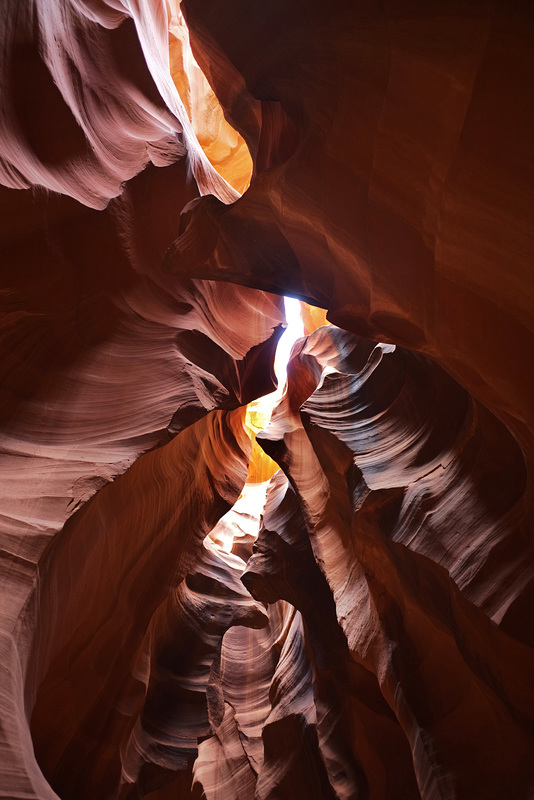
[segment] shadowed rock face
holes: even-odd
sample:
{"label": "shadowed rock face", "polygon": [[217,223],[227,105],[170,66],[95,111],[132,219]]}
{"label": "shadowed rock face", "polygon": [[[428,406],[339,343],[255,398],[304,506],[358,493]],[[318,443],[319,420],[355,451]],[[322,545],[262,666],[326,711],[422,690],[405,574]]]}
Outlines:
{"label": "shadowed rock face", "polygon": [[179,772],[189,772],[198,752],[198,741],[210,733],[210,722],[208,718],[207,693],[209,684],[213,683],[212,692],[217,690],[217,674],[222,638],[228,629],[235,625],[256,628],[264,627],[270,622],[263,608],[252,600],[239,581],[244,565],[241,560],[218,549],[207,539],[195,568],[161,606],[153,616],[138,658],[137,678],[147,683],[146,695],[140,712],[128,737],[122,756],[122,778],[127,785],[135,784],[133,797],[140,791],[146,793],[166,783]]}
{"label": "shadowed rock face", "polygon": [[[409,752],[395,717],[381,695],[376,680],[352,659],[345,638],[336,618],[336,608],[330,588],[315,560],[297,496],[280,471],[273,479],[267,498],[262,527],[242,580],[255,598],[270,602],[282,598],[292,603],[302,614],[305,651],[312,671],[313,701],[316,713],[315,726],[321,758],[325,765],[330,790],[322,789],[321,797],[365,797],[371,793],[380,796],[377,786],[383,783],[384,797],[396,791],[405,798],[418,796]],[[266,744],[271,739],[285,735],[291,738],[291,728],[285,730],[280,722],[277,729],[264,728]],[[287,796],[299,791],[296,780],[287,791]],[[375,725],[368,725],[371,716]]]}
{"label": "shadowed rock face", "polygon": [[274,2],[262,7],[240,0],[228,11],[224,0],[184,0],[182,6],[191,30],[193,48],[235,125],[244,134],[256,162],[250,190],[230,207],[206,197],[183,217],[188,229],[168,253],[168,267],[179,273],[228,280],[280,292],[294,292],[325,308],[332,322],[369,338],[401,344],[428,354],[531,443],[532,397],[532,301],[533,211],[531,153],[534,119],[528,111],[532,97],[533,9],[525,3],[482,2],[477,5],[407,2],[384,5],[376,2]]}
{"label": "shadowed rock face", "polygon": [[[188,800],[526,800],[534,796],[533,433],[534,205],[532,168],[534,16],[529,2],[411,2],[182,0],[194,52],[232,124],[246,140],[255,166],[249,190],[241,197],[213,170],[199,145],[175,87],[193,83],[169,72],[169,19],[160,1],[5,0],[0,18],[0,798],[35,800]],[[245,405],[274,388],[273,354],[282,329],[284,293],[323,307],[334,325],[320,328],[294,346],[286,393],[259,441],[282,469],[272,479],[264,506],[222,518],[243,492],[252,445],[245,423]],[[233,170],[224,153],[242,146],[227,132],[219,147],[209,132],[210,157],[244,185],[244,162]],[[247,564],[222,550],[234,529]],[[198,95],[187,100],[197,129],[203,129]],[[250,556],[253,526],[260,533]]]}
{"label": "shadowed rock face", "polygon": [[[488,541],[482,550],[469,544],[477,529],[469,520],[491,512],[494,527],[493,545],[501,551],[497,530],[522,540],[524,467],[519,449],[495,419],[475,414],[462,389],[451,387],[448,399],[451,422],[435,439],[423,397],[419,405],[411,403],[412,377],[423,370],[428,390],[450,380],[431,362],[412,353],[377,346],[364,365],[347,369],[357,363],[358,339],[353,339],[353,353],[346,357],[348,337],[338,330],[322,328],[309,338],[290,365],[288,395],[271,431],[263,433],[262,444],[289,477],[300,505],[315,556],[332,590],[337,616],[354,661],[376,676],[382,697],[394,713],[410,747],[419,795],[500,798],[507,792],[516,798],[530,796],[534,786],[534,773],[531,761],[534,702],[530,689],[533,649],[506,634],[506,610],[518,597],[508,597],[501,583],[498,601],[486,582],[494,558]],[[485,500],[487,462],[479,463],[480,439],[485,440],[486,425],[500,427],[501,454],[514,476],[507,493],[503,485],[498,503],[507,526],[500,524],[496,506]],[[311,370],[315,347],[320,364],[328,350],[325,340],[331,342],[329,365],[344,371],[330,373],[302,407],[302,414],[290,414],[292,378]],[[451,563],[444,570],[442,553],[450,552],[449,535],[460,527],[464,552],[477,551],[457,572]],[[383,471],[380,430],[388,437],[387,453],[398,452],[398,461]],[[510,585],[521,585],[533,567],[507,564],[516,575]],[[460,474],[469,482],[469,504],[460,488],[450,489]],[[259,571],[258,556],[252,556],[247,584],[254,592],[254,574]],[[377,780],[369,779],[375,797],[392,796]],[[439,461],[438,482],[433,484],[435,459]],[[332,358],[338,341],[341,358]],[[450,463],[446,453],[456,452]]]}

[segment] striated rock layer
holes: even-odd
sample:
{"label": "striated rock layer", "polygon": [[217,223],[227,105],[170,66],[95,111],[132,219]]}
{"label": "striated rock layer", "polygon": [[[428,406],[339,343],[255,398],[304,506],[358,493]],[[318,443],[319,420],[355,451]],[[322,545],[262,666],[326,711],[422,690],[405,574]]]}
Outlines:
{"label": "striated rock layer", "polygon": [[[50,784],[63,796],[110,796],[120,790],[122,741],[140,709],[134,665],[153,614],[172,594],[199,556],[202,539],[240,494],[252,446],[244,428],[244,404],[273,388],[272,360],[283,317],[279,301],[256,291],[198,281],[167,279],[159,263],[176,233],[181,207],[207,189],[228,200],[237,196],[210,167],[196,142],[168,71],[167,15],[148,3],[136,10],[63,4],[8,4],[2,11],[2,205],[1,380],[1,500],[0,553],[2,561],[0,797],[55,797]],[[32,740],[28,721],[33,711]]]}
{"label": "striated rock layer", "polygon": [[[0,12],[0,424],[0,798],[35,800],[365,800],[528,800],[534,796],[533,457],[533,206],[532,181],[534,16],[529,3],[409,1],[251,2],[130,0],[6,0]],[[244,407],[274,389],[273,354],[283,326],[283,294],[295,295],[325,310],[330,322],[296,343],[289,366],[287,390],[258,441],[280,468],[265,487],[273,465],[260,458],[250,432],[261,415]],[[211,167],[193,129],[216,166],[239,189],[248,181],[245,149],[186,60],[181,11],[190,27],[192,48],[228,118],[246,141],[253,161],[252,183],[242,197]],[[304,329],[311,331],[324,314],[307,310]]]}
{"label": "striated rock layer", "polygon": [[[501,553],[519,551],[526,534],[523,507],[525,482],[524,463],[519,450],[505,428],[455,386],[432,362],[403,350],[370,345],[333,328],[321,328],[303,346],[290,373],[287,403],[262,441],[268,452],[279,461],[294,487],[315,557],[332,591],[337,615],[353,659],[375,677],[380,694],[393,712],[409,746],[420,797],[529,797],[534,790],[534,772],[531,761],[534,705],[531,684],[533,649],[506,634],[506,614],[522,595],[533,568],[523,547],[522,560],[508,559],[503,576]],[[390,797],[398,772],[386,756],[378,774],[373,760],[360,762],[374,797]],[[498,503],[486,495],[493,467],[486,450],[499,438],[499,456],[511,480],[502,486]],[[299,411],[291,412],[292,401],[306,381],[318,381],[325,364],[338,371],[323,375],[323,382]],[[370,746],[374,757],[384,754],[384,746],[369,740],[372,726],[367,726],[362,750],[364,760]],[[413,403],[414,378],[424,372],[427,397]],[[431,423],[434,412],[449,423],[438,430]],[[255,555],[247,581],[254,590]],[[481,520],[487,533],[483,544],[479,542]],[[462,552],[463,558],[450,561],[453,549]],[[373,697],[369,688],[362,697]]]}
{"label": "striated rock layer", "polygon": [[229,207],[207,196],[183,218],[187,229],[168,254],[169,270],[242,283],[283,293],[294,292],[327,309],[330,321],[369,338],[401,344],[429,355],[510,425],[531,449],[532,414],[533,296],[532,274],[534,205],[531,148],[534,120],[529,110],[534,88],[534,12],[530,4],[485,1],[478,4],[398,1],[392,4],[339,0],[329,3],[274,2],[262,7],[240,0],[227,13],[225,0],[184,0],[181,6],[190,27],[193,49],[227,112],[248,143],[254,158],[254,175],[249,191]]}

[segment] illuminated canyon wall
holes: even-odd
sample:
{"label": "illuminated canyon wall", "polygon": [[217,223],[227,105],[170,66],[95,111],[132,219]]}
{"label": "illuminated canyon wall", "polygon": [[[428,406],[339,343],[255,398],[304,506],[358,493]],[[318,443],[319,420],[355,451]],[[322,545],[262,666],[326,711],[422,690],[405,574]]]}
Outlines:
{"label": "illuminated canyon wall", "polygon": [[[170,8],[157,0],[6,0],[0,12],[1,395],[0,519],[0,798],[7,800],[301,800],[531,800],[534,796],[533,310],[534,202],[534,11],[527,2],[411,2],[187,0]],[[254,443],[261,413],[246,406],[275,389],[274,354],[283,329],[286,293],[327,312],[305,312],[306,333],[293,347],[285,392]]]}

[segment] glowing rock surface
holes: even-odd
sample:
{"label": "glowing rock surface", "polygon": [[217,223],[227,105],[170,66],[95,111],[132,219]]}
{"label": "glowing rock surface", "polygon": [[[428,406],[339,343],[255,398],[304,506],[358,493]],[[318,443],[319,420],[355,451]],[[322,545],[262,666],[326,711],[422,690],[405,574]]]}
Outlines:
{"label": "glowing rock surface", "polygon": [[[4,800],[350,800],[526,800],[534,794],[533,457],[534,181],[532,176],[534,15],[527,3],[360,2],[183,0],[179,7],[158,1],[6,0],[0,14],[0,797]],[[284,323],[284,294],[310,302],[290,363],[286,392],[275,390],[275,351]],[[210,89],[189,54],[183,19]],[[271,394],[271,408],[255,402]]]}

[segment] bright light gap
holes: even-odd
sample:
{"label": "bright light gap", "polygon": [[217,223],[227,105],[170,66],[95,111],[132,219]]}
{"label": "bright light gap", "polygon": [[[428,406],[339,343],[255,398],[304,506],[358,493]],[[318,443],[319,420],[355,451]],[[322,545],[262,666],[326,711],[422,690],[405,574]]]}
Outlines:
{"label": "bright light gap", "polygon": [[[273,410],[283,397],[287,380],[287,367],[292,348],[296,341],[305,335],[300,300],[284,296],[286,328],[279,340],[275,356],[274,367],[278,385],[275,391],[250,403],[247,409],[247,424],[256,434],[268,426]],[[243,519],[248,519],[252,525],[247,526],[247,533],[257,536],[269,480],[262,483],[247,481],[239,498],[233,507],[219,522],[209,535],[219,547],[230,554],[235,539],[242,535]]]}

